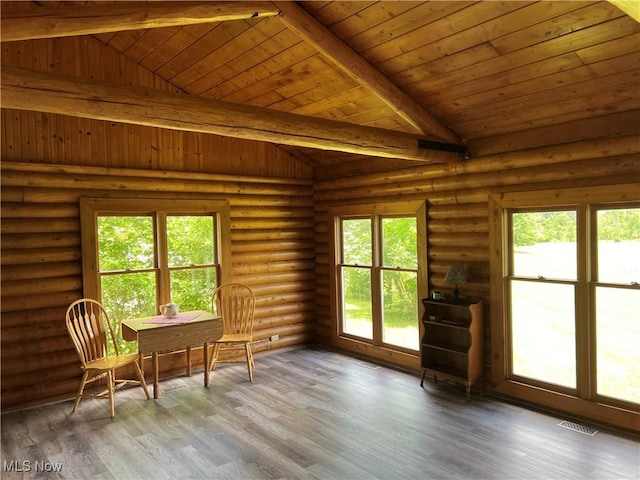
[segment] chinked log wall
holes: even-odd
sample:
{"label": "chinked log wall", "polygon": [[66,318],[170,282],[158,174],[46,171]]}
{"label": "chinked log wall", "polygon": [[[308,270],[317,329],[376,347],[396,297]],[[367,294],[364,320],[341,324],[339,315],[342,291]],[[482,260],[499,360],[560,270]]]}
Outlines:
{"label": "chinked log wall", "polygon": [[[64,315],[67,306],[82,295],[82,275],[78,199],[82,196],[112,196],[189,198],[200,197],[227,199],[231,204],[232,280],[248,284],[256,292],[257,300],[254,352],[260,352],[304,343],[313,339],[314,293],[314,249],[311,180],[264,179],[192,173],[172,174],[157,172],[2,162],[2,250],[1,254],[2,274],[2,401],[3,409],[72,395],[77,387],[80,372],[77,356],[65,330]],[[166,373],[184,368],[184,356],[163,357],[162,369]],[[194,360],[201,365],[201,352],[195,352]],[[271,342],[268,338],[277,333],[281,339]]]}
{"label": "chinked log wall", "polygon": [[640,142],[637,134],[614,138],[607,138],[478,157],[458,164],[436,164],[389,172],[371,174],[314,182],[314,204],[316,209],[317,293],[317,316],[319,340],[407,368],[415,369],[419,368],[419,358],[396,354],[380,348],[336,338],[337,327],[331,315],[329,275],[329,208],[338,205],[417,200],[427,200],[427,263],[430,289],[451,292],[451,286],[443,282],[448,266],[454,263],[463,263],[469,275],[469,283],[459,288],[464,294],[483,298],[485,305],[485,363],[488,369],[490,364],[489,269],[489,254],[488,193],[504,191],[524,191],[598,185],[610,185],[614,190],[618,184],[637,181],[640,174]]}

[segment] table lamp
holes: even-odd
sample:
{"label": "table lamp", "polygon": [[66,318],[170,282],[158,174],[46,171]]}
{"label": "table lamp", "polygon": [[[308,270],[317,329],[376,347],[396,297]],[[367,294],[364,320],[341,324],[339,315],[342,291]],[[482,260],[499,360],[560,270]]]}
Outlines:
{"label": "table lamp", "polygon": [[447,283],[456,284],[453,293],[455,299],[457,302],[459,294],[458,284],[466,284],[467,280],[463,265],[453,265],[449,267],[444,280],[446,284]]}

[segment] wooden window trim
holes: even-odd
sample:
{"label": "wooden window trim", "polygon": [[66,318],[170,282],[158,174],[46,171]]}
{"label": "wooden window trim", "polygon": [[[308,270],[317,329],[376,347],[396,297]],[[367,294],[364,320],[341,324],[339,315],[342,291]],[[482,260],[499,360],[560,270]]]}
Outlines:
{"label": "wooden window trim", "polygon": [[[340,240],[340,219],[351,216],[357,218],[365,215],[392,216],[415,215],[417,219],[418,263],[418,298],[426,297],[428,289],[427,274],[427,232],[426,221],[427,203],[424,201],[386,202],[337,206],[329,208],[328,213],[330,233],[330,276],[331,334],[330,341],[339,348],[416,371],[420,371],[420,353],[410,353],[390,348],[384,345],[380,346],[354,338],[350,338],[340,335],[340,318],[339,285],[338,277],[340,261],[338,247]],[[418,328],[422,328],[421,321]],[[422,337],[422,330],[418,334]],[[420,302],[419,309],[423,308]]]}
{"label": "wooden window trim", "polygon": [[[216,231],[220,233],[216,237],[218,256],[218,261],[220,265],[220,283],[227,283],[231,281],[230,212],[229,202],[225,200],[191,199],[179,200],[151,198],[80,198],[81,237],[83,284],[83,293],[85,297],[100,299],[100,292],[98,286],[98,261],[97,218],[101,215],[116,215],[120,214],[135,215],[153,215],[157,213],[190,215],[215,214],[217,224]],[[158,249],[165,248],[164,240],[160,240]],[[159,305],[164,299],[157,299]]]}
{"label": "wooden window trim", "polygon": [[[614,405],[601,403],[591,392],[592,385],[581,385],[578,393],[581,397],[559,393],[537,386],[528,385],[508,378],[508,331],[506,278],[508,274],[507,254],[509,246],[507,222],[507,212],[513,209],[559,207],[571,205],[583,211],[593,205],[597,207],[608,204],[616,205],[640,202],[640,182],[628,184],[522,192],[495,193],[489,195],[490,275],[491,349],[491,378],[494,392],[509,397],[517,398],[536,405],[628,429],[640,431],[640,412]],[[588,256],[585,248],[578,251],[579,259],[579,276],[583,276],[582,285],[577,287],[583,291],[589,287],[584,281],[588,269],[587,265],[592,261]],[[593,238],[585,238],[590,234],[586,225],[583,221],[578,227],[578,235],[587,240],[593,242]],[[586,342],[585,338],[578,338],[578,342]],[[589,222],[589,214],[585,216]]]}

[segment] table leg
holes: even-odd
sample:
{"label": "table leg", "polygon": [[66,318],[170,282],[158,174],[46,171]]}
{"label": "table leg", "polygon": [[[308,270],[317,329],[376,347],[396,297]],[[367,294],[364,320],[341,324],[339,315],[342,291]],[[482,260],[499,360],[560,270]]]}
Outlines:
{"label": "table leg", "polygon": [[153,374],[154,394],[154,399],[158,399],[159,387],[158,385],[159,381],[159,373],[158,356],[158,352],[153,352],[152,355]]}
{"label": "table leg", "polygon": [[204,373],[204,386],[208,388],[209,382],[209,371],[208,367],[209,361],[209,352],[208,350],[209,346],[208,342],[205,342],[203,346],[203,351]]}
{"label": "table leg", "polygon": [[191,355],[191,346],[187,346],[186,348],[187,366],[187,376],[192,376],[192,372]]}

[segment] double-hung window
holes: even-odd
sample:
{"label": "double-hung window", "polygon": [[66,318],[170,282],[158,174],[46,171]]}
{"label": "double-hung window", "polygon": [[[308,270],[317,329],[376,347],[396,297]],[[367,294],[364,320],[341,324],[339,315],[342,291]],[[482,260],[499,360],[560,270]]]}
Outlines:
{"label": "double-hung window", "polygon": [[[119,333],[121,321],[128,318],[157,315],[159,305],[172,301],[180,305],[181,310],[209,310],[212,292],[228,275],[228,247],[222,247],[229,230],[229,208],[227,202],[203,200],[119,199],[81,199],[81,209],[84,295],[102,302],[110,315],[115,331]],[[133,347],[123,342],[121,346],[124,351]]]}
{"label": "double-hung window", "polygon": [[334,256],[336,268],[334,278],[334,302],[337,321],[337,335],[342,338],[406,352],[417,352],[419,348],[419,299],[425,288],[423,268],[426,246],[425,237],[424,202],[335,208],[332,212],[334,235]]}
{"label": "double-hung window", "polygon": [[492,371],[497,391],[530,401],[609,423],[637,422],[640,405],[640,349],[640,316],[637,311],[640,300],[640,201],[636,185],[621,185],[551,191],[493,194],[490,200],[491,247]]}

